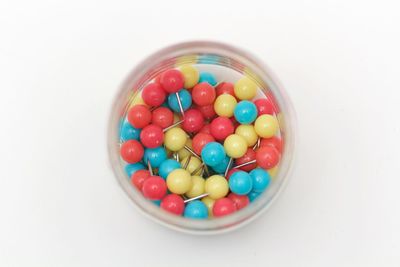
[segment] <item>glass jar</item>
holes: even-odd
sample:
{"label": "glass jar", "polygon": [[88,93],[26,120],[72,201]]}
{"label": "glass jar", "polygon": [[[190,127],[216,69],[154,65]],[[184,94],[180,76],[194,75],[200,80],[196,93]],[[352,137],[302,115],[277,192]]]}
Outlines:
{"label": "glass jar", "polygon": [[[163,225],[183,232],[197,234],[215,234],[230,231],[246,224],[253,220],[264,211],[268,209],[287,183],[294,157],[295,139],[295,114],[291,103],[281,84],[268,68],[260,61],[248,52],[222,43],[194,41],[172,45],[157,52],[148,57],[134,68],[120,87],[112,106],[108,129],[108,152],[111,165],[118,182],[137,208],[145,215],[151,219]],[[124,169],[125,163],[121,160],[119,152],[120,146],[120,128],[121,120],[125,118],[128,109],[143,86],[167,69],[174,68],[184,64],[191,64],[199,67],[229,70],[241,76],[246,75],[255,82],[261,90],[260,93],[273,100],[276,106],[281,138],[284,144],[278,170],[267,190],[248,206],[228,216],[203,220],[196,220],[188,219],[168,213],[144,198],[141,193],[131,185],[130,180]]]}

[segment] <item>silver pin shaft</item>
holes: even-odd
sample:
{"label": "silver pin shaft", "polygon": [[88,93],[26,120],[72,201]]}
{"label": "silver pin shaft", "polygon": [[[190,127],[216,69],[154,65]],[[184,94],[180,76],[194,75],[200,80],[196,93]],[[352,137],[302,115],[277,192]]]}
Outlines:
{"label": "silver pin shaft", "polygon": [[178,92],[175,93],[177,99],[180,111],[182,115],[183,116],[184,116],[184,112],[182,104],[179,96]]}
{"label": "silver pin shaft", "polygon": [[182,123],[184,121],[182,120],[179,121],[163,129],[163,132],[169,131],[168,130],[173,128]]}
{"label": "silver pin shaft", "polygon": [[191,175],[195,175],[199,170],[203,169],[204,165],[204,163],[200,163],[202,164],[192,172]]}
{"label": "silver pin shaft", "polygon": [[233,162],[233,160],[231,157],[226,168],[225,172],[224,173],[225,178],[226,177]]}
{"label": "silver pin shaft", "polygon": [[253,151],[254,150],[260,147],[260,138],[258,138],[256,143],[253,147]]}
{"label": "silver pin shaft", "polygon": [[184,200],[184,204],[185,203],[195,200],[205,197],[209,195],[208,193],[204,193],[204,194],[188,199]]}
{"label": "silver pin shaft", "polygon": [[188,151],[194,156],[200,159],[200,156],[196,153],[189,147],[186,145],[183,147]]}
{"label": "silver pin shaft", "polygon": [[245,163],[232,167],[235,169],[245,166],[255,163],[256,163],[256,160],[251,160],[253,161],[245,162]]}
{"label": "silver pin shaft", "polygon": [[147,161],[148,169],[149,171],[151,176],[153,176],[153,172],[152,167],[149,160]]}
{"label": "silver pin shaft", "polygon": [[189,155],[184,165],[183,169],[185,169],[186,170],[190,161],[192,157],[192,155]]}

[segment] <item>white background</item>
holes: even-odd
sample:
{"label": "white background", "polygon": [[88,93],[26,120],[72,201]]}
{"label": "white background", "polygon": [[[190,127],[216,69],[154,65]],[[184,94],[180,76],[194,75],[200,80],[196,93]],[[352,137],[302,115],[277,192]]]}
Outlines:
{"label": "white background", "polygon": [[[400,21],[398,1],[343,0],[339,1],[179,1],[8,1],[0,0],[0,7],[0,229],[0,266],[308,266],[400,266],[400,120]],[[192,39],[209,39],[226,42],[248,50],[262,59],[274,70],[290,94],[298,115],[298,159],[291,182],[271,210],[249,226],[226,235],[203,237],[180,234],[153,223],[139,214],[118,186],[109,167],[106,152],[106,126],[111,102],[120,83],[135,64],[151,53],[169,44]]]}

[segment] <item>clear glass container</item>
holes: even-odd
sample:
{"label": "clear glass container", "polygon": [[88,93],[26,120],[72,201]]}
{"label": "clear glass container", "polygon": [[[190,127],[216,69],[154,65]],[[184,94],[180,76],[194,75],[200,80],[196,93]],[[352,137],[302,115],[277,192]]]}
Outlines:
{"label": "clear glass container", "polygon": [[[118,182],[137,208],[145,215],[156,222],[173,229],[192,234],[213,234],[226,232],[240,227],[250,222],[260,215],[263,211],[267,210],[285,186],[288,180],[295,153],[295,114],[289,98],[281,85],[268,67],[250,53],[226,44],[206,41],[195,41],[173,45],[163,49],[149,56],[134,68],[120,87],[112,105],[108,128],[108,152],[111,165]],[[246,75],[255,81],[263,94],[273,99],[279,111],[277,115],[280,128],[280,134],[284,145],[278,170],[269,188],[247,207],[225,217],[202,220],[193,220],[168,213],[144,198],[141,193],[131,185],[130,180],[124,169],[125,164],[119,155],[120,143],[120,136],[119,132],[121,119],[125,118],[128,109],[138,92],[149,82],[165,70],[176,67],[184,64],[193,64],[200,68],[211,69],[227,69],[239,75]]]}

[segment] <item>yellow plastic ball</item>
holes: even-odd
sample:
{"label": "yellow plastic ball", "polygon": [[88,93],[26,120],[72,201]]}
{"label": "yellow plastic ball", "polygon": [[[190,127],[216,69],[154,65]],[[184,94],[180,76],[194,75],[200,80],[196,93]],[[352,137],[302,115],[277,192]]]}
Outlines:
{"label": "yellow plastic ball", "polygon": [[176,128],[169,129],[165,134],[164,141],[165,147],[172,151],[178,151],[183,148],[188,138],[184,130],[183,129],[174,127]]}
{"label": "yellow plastic ball", "polygon": [[[190,159],[186,168],[187,171],[191,173],[193,172],[200,167],[201,163],[201,161],[197,158],[193,156]],[[181,160],[181,166],[183,166],[184,167],[189,157],[188,155]],[[193,175],[200,175],[202,170],[200,168],[199,170],[195,172],[197,173],[193,173]]]}
{"label": "yellow plastic ball", "polygon": [[147,105],[144,101],[141,95],[141,92],[139,93],[135,96],[134,97],[130,104],[130,107],[132,107],[136,105],[143,105],[147,106]]}
{"label": "yellow plastic ball", "polygon": [[180,70],[184,77],[184,88],[188,89],[193,87],[198,83],[199,79],[199,74],[198,70],[194,67],[190,65],[185,65],[181,67]]}
{"label": "yellow plastic ball", "polygon": [[214,200],[222,198],[227,195],[227,194],[229,190],[229,186],[227,181],[223,176],[219,175],[214,175],[205,180],[205,192],[209,194],[208,196]]}
{"label": "yellow plastic ball", "polygon": [[250,147],[254,146],[257,142],[258,138],[258,136],[255,130],[253,125],[240,125],[236,128],[235,133],[238,135],[242,137],[246,140],[248,146]]}
{"label": "yellow plastic ball", "polygon": [[279,129],[279,125],[277,120],[276,117],[275,117],[271,115],[266,114],[259,116],[256,120],[254,126],[255,130],[258,135],[259,136],[263,138],[269,138],[274,136],[278,130]]}
{"label": "yellow plastic ball", "polygon": [[191,189],[192,185],[192,180],[191,176],[189,172],[183,169],[176,169],[170,173],[167,177],[166,181],[168,189],[173,193],[178,194],[183,194],[187,192]]}
{"label": "yellow plastic ball", "polygon": [[241,136],[237,134],[231,134],[225,139],[224,143],[224,147],[227,155],[232,158],[239,158],[243,156],[246,152],[248,147],[248,145],[245,139]]}
{"label": "yellow plastic ball", "polygon": [[234,113],[234,108],[235,108],[237,104],[237,100],[232,95],[228,94],[223,94],[219,96],[215,99],[214,106],[215,113],[222,117],[232,117]]}
{"label": "yellow plastic ball", "polygon": [[204,193],[205,182],[204,178],[196,175],[194,176],[192,176],[192,185],[189,191],[186,192],[186,196],[190,198],[196,197]]}
{"label": "yellow plastic ball", "polygon": [[276,166],[272,168],[267,170],[267,171],[270,175],[273,180],[276,176],[279,168],[280,167]]}
{"label": "yellow plastic ball", "polygon": [[255,97],[257,90],[257,85],[251,80],[248,77],[244,76],[234,84],[234,92],[237,98],[238,98],[242,100],[249,100]]}
{"label": "yellow plastic ball", "polygon": [[176,61],[175,66],[179,67],[180,66],[190,64],[196,64],[197,62],[198,56],[196,55],[185,55],[177,58]]}
{"label": "yellow plastic ball", "polygon": [[[188,149],[183,148],[178,151],[179,158],[182,159],[189,156],[190,155],[192,154],[187,150]],[[188,138],[185,145],[189,147],[190,148],[192,148],[192,140],[189,138]]]}
{"label": "yellow plastic ball", "polygon": [[215,200],[207,196],[207,197],[202,198],[202,200],[201,200],[206,206],[208,210],[208,214],[210,218],[211,217],[213,216],[212,210],[215,202]]}

